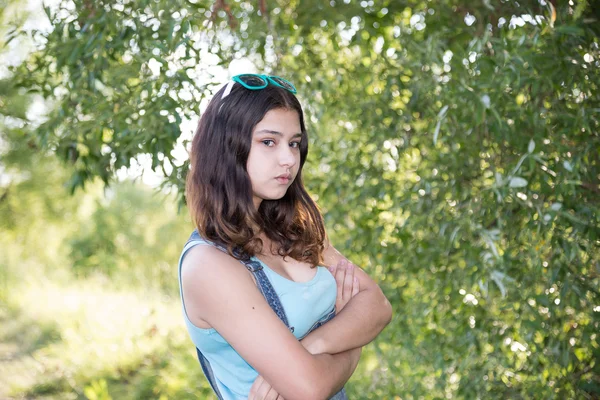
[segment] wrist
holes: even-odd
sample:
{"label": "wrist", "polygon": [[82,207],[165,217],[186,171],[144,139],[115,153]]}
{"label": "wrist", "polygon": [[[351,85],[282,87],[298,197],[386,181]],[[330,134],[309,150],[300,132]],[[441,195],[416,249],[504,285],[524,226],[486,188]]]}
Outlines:
{"label": "wrist", "polygon": [[318,335],[310,334],[300,341],[307,351],[313,355],[325,353],[325,350],[323,341]]}

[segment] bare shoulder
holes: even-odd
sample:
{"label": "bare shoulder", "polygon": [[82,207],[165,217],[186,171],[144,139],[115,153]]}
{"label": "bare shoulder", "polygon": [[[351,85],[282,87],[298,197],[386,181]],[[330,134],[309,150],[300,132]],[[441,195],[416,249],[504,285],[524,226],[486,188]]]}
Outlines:
{"label": "bare shoulder", "polygon": [[208,328],[213,327],[212,317],[221,310],[220,303],[227,300],[231,295],[233,287],[239,296],[244,297],[255,294],[258,290],[251,275],[240,262],[228,254],[212,246],[204,245],[197,245],[190,249],[183,260],[181,274],[183,297],[188,317],[193,324],[201,328]]}
{"label": "bare shoulder", "polygon": [[244,269],[240,262],[228,254],[211,245],[197,245],[189,249],[182,263],[182,277],[194,276],[199,273],[214,274],[225,273],[232,268],[237,269]]}
{"label": "bare shoulder", "polygon": [[243,264],[229,255],[215,248],[207,246],[194,246],[186,256],[182,268],[182,288],[188,317],[196,326],[214,328],[239,354],[282,394],[287,398],[294,398],[294,394],[308,392],[316,375],[314,360],[273,311]]}
{"label": "bare shoulder", "polygon": [[182,283],[184,291],[198,286],[202,287],[209,286],[208,291],[214,291],[242,284],[247,289],[254,289],[255,285],[250,273],[246,269],[244,265],[237,259],[213,246],[203,245],[197,245],[190,249],[187,254],[182,263]]}

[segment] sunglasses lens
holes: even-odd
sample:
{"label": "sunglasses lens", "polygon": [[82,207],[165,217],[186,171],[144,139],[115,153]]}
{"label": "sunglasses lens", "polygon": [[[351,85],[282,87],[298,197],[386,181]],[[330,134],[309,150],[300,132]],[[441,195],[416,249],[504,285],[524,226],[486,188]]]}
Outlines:
{"label": "sunglasses lens", "polygon": [[276,77],[270,77],[270,78],[282,87],[287,90],[292,92],[296,92],[296,88],[288,81],[282,78]]}
{"label": "sunglasses lens", "polygon": [[255,75],[248,74],[246,75],[239,75],[238,78],[239,79],[244,82],[247,86],[252,87],[262,87],[266,86],[267,82],[262,77]]}

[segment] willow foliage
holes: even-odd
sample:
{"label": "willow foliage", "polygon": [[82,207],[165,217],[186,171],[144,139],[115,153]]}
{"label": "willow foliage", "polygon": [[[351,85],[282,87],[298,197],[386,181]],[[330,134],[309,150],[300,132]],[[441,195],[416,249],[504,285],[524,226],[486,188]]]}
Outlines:
{"label": "willow foliage", "polygon": [[599,338],[600,306],[599,286],[600,112],[600,60],[598,11],[587,1],[472,2],[464,0],[422,1],[257,1],[145,0],[121,1],[74,0],[47,11],[53,31],[28,33],[40,39],[40,49],[12,72],[16,86],[55,102],[46,120],[37,130],[37,143],[77,168],[69,183],[74,190],[96,176],[109,183],[117,170],[142,153],[151,155],[153,168],[164,171],[167,183],[182,190],[187,165],[172,154],[181,133],[180,122],[197,120],[200,106],[220,79],[213,71],[241,58],[251,60],[259,71],[274,72],[294,82],[307,109],[312,135],[306,182],[322,208],[332,241],[379,280],[395,307],[395,319],[375,343],[376,359],[365,361],[364,376],[352,385],[355,398],[390,398],[396,394],[406,398],[591,398],[600,396]]}

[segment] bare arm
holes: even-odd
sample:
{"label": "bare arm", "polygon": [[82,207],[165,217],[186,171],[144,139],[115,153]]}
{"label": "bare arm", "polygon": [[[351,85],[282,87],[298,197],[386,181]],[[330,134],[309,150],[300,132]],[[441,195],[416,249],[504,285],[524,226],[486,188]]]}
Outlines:
{"label": "bare arm", "polygon": [[[361,348],[357,348],[333,355],[330,355],[333,359],[335,363],[341,363],[346,366],[349,372],[348,376],[334,384],[334,389],[324,398],[328,399],[341,390],[344,385],[348,380],[356,368],[361,354]],[[278,393],[274,387],[261,376],[259,376],[252,386],[249,395],[248,400],[261,400],[266,399],[281,400],[286,398]]]}
{"label": "bare arm", "polygon": [[[336,268],[330,267],[330,270],[336,279],[337,292],[335,308],[337,312],[341,311],[350,300],[353,297],[359,292],[359,286],[358,279],[354,277],[354,268]],[[258,376],[250,390],[249,400],[285,400],[262,376]],[[358,363],[355,359],[342,359],[338,362],[346,362],[353,373]],[[311,347],[311,342],[304,339],[300,341],[307,350],[313,354],[321,354]],[[347,377],[342,381],[336,383],[340,388],[347,382]],[[360,355],[361,347],[347,351],[353,351]]]}
{"label": "bare arm", "polygon": [[251,276],[239,262],[228,255],[214,248],[206,246],[196,246],[190,250],[183,262],[182,271],[183,292],[186,309],[189,318],[195,325],[209,325],[216,329],[238,353],[264,377],[282,397],[288,400],[301,399],[325,399],[336,393],[351,376],[359,360],[360,351],[344,351],[337,354],[312,354],[306,350],[274,313],[254,283]]}
{"label": "bare arm", "polygon": [[[326,263],[334,266],[329,268],[336,280],[337,291],[336,306],[337,316],[305,337],[300,343],[312,354],[334,354],[345,351],[349,348],[360,351],[361,346],[371,341],[387,324],[391,318],[391,306],[377,285],[359,268],[353,265],[331,246],[325,253]],[[251,390],[251,399],[283,399],[268,382],[259,376]],[[338,362],[347,363],[353,372],[356,367],[352,360],[342,359]],[[375,325],[368,325],[381,319],[385,319],[385,323],[379,328]],[[352,315],[346,311],[352,304],[358,316]],[[335,383],[341,388],[350,377]],[[357,307],[356,299],[361,293],[363,297]],[[362,313],[367,314],[372,313],[371,318],[361,318]],[[366,328],[360,324],[366,324],[367,332],[363,332]],[[365,306],[366,310],[361,311],[361,307]],[[365,290],[371,290],[365,296]],[[386,312],[390,314],[385,318]],[[357,336],[351,336],[356,332]]]}
{"label": "bare arm", "polygon": [[[303,339],[303,344],[314,354],[322,353],[334,354],[346,350],[363,346],[372,341],[385,327],[391,321],[392,311],[391,305],[377,284],[359,267],[353,266],[354,276],[358,278],[359,284],[359,293],[352,297],[348,304],[330,321],[312,332]],[[347,259],[332,246],[327,243],[324,254],[325,264],[343,268]],[[338,274],[334,274],[340,287]]]}

